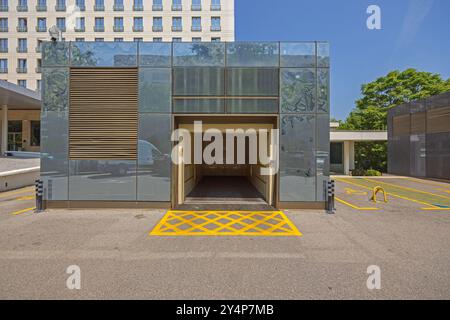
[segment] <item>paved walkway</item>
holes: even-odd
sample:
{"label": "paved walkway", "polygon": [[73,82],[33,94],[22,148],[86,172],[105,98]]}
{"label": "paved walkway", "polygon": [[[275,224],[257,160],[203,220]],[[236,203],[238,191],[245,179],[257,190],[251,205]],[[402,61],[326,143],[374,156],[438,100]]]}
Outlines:
{"label": "paved walkway", "polygon": [[31,158],[11,157],[0,157],[0,172],[3,172],[27,168],[36,167],[40,166],[40,158]]}

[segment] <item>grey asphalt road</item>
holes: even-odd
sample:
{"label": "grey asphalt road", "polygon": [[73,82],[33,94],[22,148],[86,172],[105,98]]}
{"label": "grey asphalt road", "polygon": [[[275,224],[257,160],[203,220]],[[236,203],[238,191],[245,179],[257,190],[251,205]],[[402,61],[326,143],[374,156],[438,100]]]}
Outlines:
{"label": "grey asphalt road", "polygon": [[[36,215],[32,210],[12,214],[31,207],[34,201],[23,196],[32,193],[0,194],[0,299],[110,299],[114,298],[125,299],[143,298],[158,299],[428,299],[450,299],[450,210],[425,211],[422,204],[402,199],[392,200],[388,203],[369,203],[365,194],[354,185],[349,191],[346,184],[338,182],[337,189],[340,198],[347,202],[377,208],[377,210],[359,210],[339,201],[336,215],[328,215],[321,211],[288,210],[286,214],[302,233],[302,237],[173,237],[149,236],[151,230],[166,212],[158,210],[50,210]],[[81,271],[81,290],[69,290],[65,284],[69,275],[65,270],[71,265],[78,265]],[[381,271],[381,290],[369,290],[366,285],[369,265],[378,265]],[[443,190],[449,186],[444,183]]]}

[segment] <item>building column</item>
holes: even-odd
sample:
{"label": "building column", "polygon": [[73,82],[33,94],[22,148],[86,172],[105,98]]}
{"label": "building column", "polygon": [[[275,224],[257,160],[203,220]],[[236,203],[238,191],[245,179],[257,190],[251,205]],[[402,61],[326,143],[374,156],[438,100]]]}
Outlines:
{"label": "building column", "polygon": [[343,161],[344,173],[345,175],[349,175],[350,173],[350,141],[344,141],[343,144]]}
{"label": "building column", "polygon": [[3,104],[2,108],[2,112],[1,131],[1,139],[0,148],[1,154],[0,154],[2,157],[7,150],[8,132],[8,106]]}
{"label": "building column", "polygon": [[355,142],[353,141],[349,141],[349,170],[354,170],[355,168]]}

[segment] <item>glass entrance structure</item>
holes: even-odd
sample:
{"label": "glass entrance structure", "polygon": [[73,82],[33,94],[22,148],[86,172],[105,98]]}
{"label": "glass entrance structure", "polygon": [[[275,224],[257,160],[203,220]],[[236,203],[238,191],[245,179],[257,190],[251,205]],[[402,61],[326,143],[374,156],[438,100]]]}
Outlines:
{"label": "glass entrance structure", "polygon": [[[181,42],[173,43],[151,42],[48,42],[43,45],[42,67],[43,83],[41,131],[41,176],[44,182],[45,204],[49,207],[123,206],[128,207],[176,207],[180,200],[179,168],[171,161],[175,143],[170,140],[173,130],[190,125],[200,118],[207,126],[232,127],[268,127],[279,130],[279,169],[271,182],[271,187],[258,187],[269,205],[278,208],[323,208],[325,201],[325,184],[329,175],[329,45],[325,42]],[[252,180],[253,169],[240,167],[233,172]],[[212,167],[199,168],[191,172],[215,174]],[[221,168],[230,177],[231,168]],[[189,175],[190,169],[186,168],[182,177]],[[269,182],[261,178],[255,185]],[[195,182],[200,174],[194,174]]]}

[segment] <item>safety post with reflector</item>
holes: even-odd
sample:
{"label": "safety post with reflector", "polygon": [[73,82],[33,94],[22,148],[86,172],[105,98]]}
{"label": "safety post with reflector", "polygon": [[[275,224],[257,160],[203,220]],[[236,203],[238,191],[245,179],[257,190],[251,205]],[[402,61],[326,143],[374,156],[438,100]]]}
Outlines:
{"label": "safety post with reflector", "polygon": [[39,179],[37,180],[35,180],[35,184],[36,200],[36,207],[35,212],[39,212],[43,211],[43,181]]}
{"label": "safety post with reflector", "polygon": [[327,213],[332,214],[336,213],[335,212],[334,197],[335,199],[334,191],[335,193],[335,181],[333,180],[329,180],[331,181],[326,181],[324,182],[325,186],[326,200],[326,209]]}

